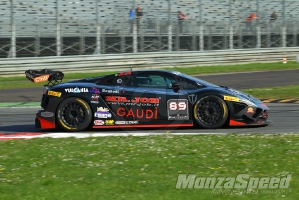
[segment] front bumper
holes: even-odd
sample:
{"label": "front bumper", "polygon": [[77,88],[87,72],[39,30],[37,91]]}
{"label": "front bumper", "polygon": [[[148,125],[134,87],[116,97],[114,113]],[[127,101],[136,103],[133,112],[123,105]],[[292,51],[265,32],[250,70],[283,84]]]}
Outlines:
{"label": "front bumper", "polygon": [[231,108],[231,115],[229,123],[230,126],[234,126],[259,125],[266,125],[272,123],[272,121],[270,120],[268,115],[269,109],[265,104],[254,106],[253,105],[249,106],[245,104],[241,103],[235,103],[235,102],[230,104]]}
{"label": "front bumper", "polygon": [[47,129],[55,129],[56,127],[54,113],[43,110],[39,110],[37,114],[36,112],[35,125],[36,128]]}

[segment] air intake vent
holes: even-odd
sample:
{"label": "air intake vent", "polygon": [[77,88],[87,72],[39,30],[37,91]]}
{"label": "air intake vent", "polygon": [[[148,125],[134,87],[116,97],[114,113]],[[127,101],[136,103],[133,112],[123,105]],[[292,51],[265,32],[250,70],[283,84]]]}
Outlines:
{"label": "air intake vent", "polygon": [[233,103],[234,113],[236,114],[243,110],[247,105],[242,103]]}

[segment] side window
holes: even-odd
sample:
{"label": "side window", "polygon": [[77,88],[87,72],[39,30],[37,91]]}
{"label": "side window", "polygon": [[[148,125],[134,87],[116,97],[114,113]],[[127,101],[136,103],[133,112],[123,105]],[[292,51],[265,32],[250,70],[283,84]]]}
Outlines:
{"label": "side window", "polygon": [[146,73],[148,74],[138,74],[132,77],[131,84],[131,86],[140,87],[147,87],[164,88],[171,88],[173,82],[176,82],[176,79],[173,77],[165,75],[157,74],[150,74]]}
{"label": "side window", "polygon": [[198,89],[200,86],[195,83],[191,81],[186,80],[186,89]]}
{"label": "side window", "polygon": [[183,85],[184,89],[198,89],[200,86],[194,82],[186,79],[184,78],[179,77],[178,80],[182,85]]}
{"label": "side window", "polygon": [[109,85],[126,85],[129,80],[131,75],[118,76],[116,75],[109,75],[107,76],[106,76],[100,79],[96,82],[96,84]]}

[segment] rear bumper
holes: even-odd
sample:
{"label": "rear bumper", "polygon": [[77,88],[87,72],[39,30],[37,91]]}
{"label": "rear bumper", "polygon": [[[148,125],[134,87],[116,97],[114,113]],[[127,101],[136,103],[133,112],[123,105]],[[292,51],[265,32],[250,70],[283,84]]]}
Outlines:
{"label": "rear bumper", "polygon": [[47,129],[55,129],[56,127],[54,113],[42,110],[39,110],[37,114],[36,112],[35,125],[36,128]]}

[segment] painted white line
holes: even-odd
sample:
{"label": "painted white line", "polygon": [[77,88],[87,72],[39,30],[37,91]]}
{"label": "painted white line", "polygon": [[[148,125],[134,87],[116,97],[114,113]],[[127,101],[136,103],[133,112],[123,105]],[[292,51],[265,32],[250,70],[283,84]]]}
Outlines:
{"label": "painted white line", "polygon": [[8,136],[0,136],[0,140],[3,139],[23,139],[42,138],[49,138],[47,137],[54,138],[66,138],[70,137],[79,138],[100,137],[113,137],[111,136],[118,137],[136,136],[139,137],[145,136],[162,135],[220,135],[229,134],[227,133],[165,133],[141,133],[143,132],[137,133],[107,133],[103,132],[105,133],[51,133],[39,135],[31,136],[18,136],[12,137],[14,136],[9,136],[9,134],[6,135]]}

